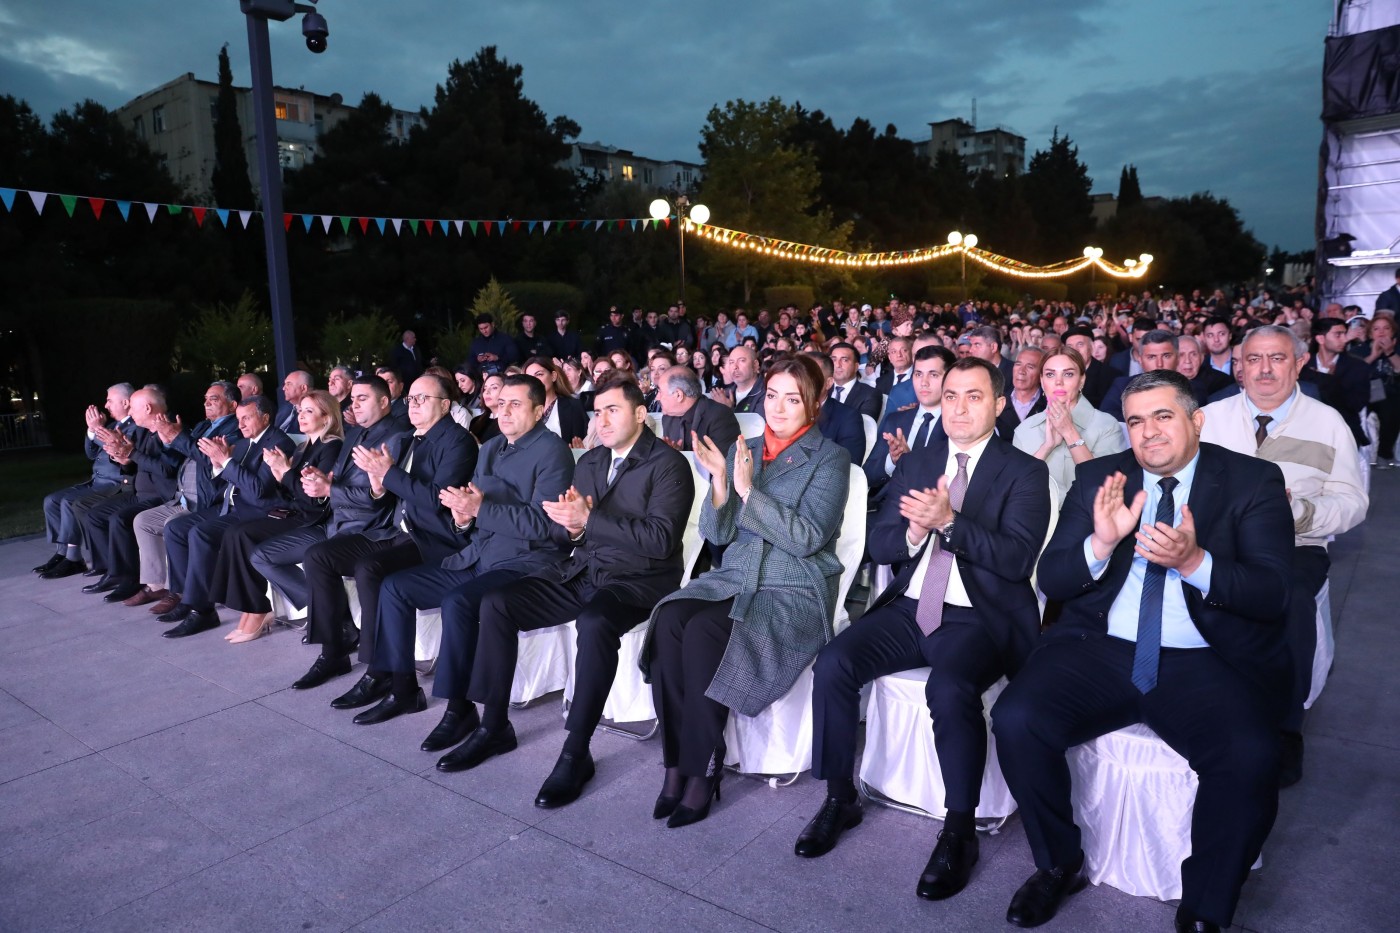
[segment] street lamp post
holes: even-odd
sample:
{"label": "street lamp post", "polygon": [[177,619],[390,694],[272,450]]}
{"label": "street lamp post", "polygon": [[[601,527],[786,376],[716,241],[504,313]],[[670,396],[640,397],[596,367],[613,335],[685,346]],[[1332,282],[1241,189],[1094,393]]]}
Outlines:
{"label": "street lamp post", "polygon": [[283,379],[297,367],[283,211],[281,167],[279,159],[268,24],[270,20],[284,21],[299,13],[305,14],[303,32],[309,49],[314,52],[324,51],[328,32],[325,20],[313,7],[287,0],[240,0],[240,7],[246,18],[250,58],[256,146],[258,160],[276,369]]}
{"label": "street lamp post", "polygon": [[[687,195],[680,195],[675,198],[674,208],[677,221],[680,285],[680,303],[684,306],[686,289],[684,231],[688,221],[702,224],[707,223],[710,217],[709,209],[703,204],[691,204]],[[649,206],[649,213],[652,218],[658,221],[670,216],[672,211],[672,204],[663,198],[656,198]]]}
{"label": "street lamp post", "polygon": [[961,285],[962,301],[966,303],[967,297],[966,272],[966,251],[976,246],[979,238],[974,234],[964,234],[958,231],[953,231],[947,236],[947,241],[950,246],[959,248],[961,264]]}
{"label": "street lamp post", "polygon": [[1097,260],[1102,256],[1103,252],[1101,248],[1089,246],[1084,248],[1083,252],[1083,256],[1087,259],[1091,260],[1089,264],[1091,272],[1091,300],[1097,300],[1096,287],[1096,282]]}

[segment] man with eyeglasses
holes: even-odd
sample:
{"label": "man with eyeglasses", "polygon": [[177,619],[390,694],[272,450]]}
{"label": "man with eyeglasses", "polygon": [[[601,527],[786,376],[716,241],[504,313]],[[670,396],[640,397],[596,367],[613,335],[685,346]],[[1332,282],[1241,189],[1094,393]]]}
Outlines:
{"label": "man with eyeglasses", "polygon": [[[304,565],[310,598],[310,641],[321,645],[321,653],[306,674],[292,686],[306,690],[351,671],[351,646],[345,634],[351,616],[342,577],[354,576],[361,610],[360,660],[373,663],[380,588],[385,575],[426,562],[437,563],[459,549],[450,514],[438,499],[443,488],[463,486],[473,477],[478,455],[477,442],[448,415],[450,405],[448,385],[434,374],[415,379],[406,398],[413,432],[373,447],[346,442],[352,465],[368,479],[368,507],[375,510],[374,517],[359,533],[337,535],[306,549]],[[371,670],[352,689],[332,702],[334,708],[349,709],[375,703],[389,693],[392,681],[387,673]]]}

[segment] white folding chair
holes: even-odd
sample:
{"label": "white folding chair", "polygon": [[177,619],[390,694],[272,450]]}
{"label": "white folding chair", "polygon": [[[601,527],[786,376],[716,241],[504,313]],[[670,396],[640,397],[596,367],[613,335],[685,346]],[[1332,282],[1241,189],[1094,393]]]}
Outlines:
{"label": "white folding chair", "polygon": [[664,437],[663,416],[661,413],[648,412],[647,415],[648,426],[654,435],[660,437]]}
{"label": "white folding chair", "polygon": [[868,457],[873,450],[877,441],[878,433],[878,425],[874,419],[870,416],[862,413],[861,416],[864,428],[865,444],[865,457]]}
{"label": "white folding chair", "polygon": [[[755,717],[731,713],[725,728],[727,752],[725,765],[743,773],[768,776],[774,786],[786,786],[811,767],[812,729],[811,703],[813,678],[809,664],[788,692]],[[834,632],[838,633],[850,624],[844,605],[865,548],[868,481],[857,464],[850,467],[850,486],[840,534],[836,544],[836,556],[844,568],[838,586]]]}
{"label": "white folding chair", "polygon": [[763,416],[755,413],[735,413],[744,438],[751,439],[763,436],[765,424]]}

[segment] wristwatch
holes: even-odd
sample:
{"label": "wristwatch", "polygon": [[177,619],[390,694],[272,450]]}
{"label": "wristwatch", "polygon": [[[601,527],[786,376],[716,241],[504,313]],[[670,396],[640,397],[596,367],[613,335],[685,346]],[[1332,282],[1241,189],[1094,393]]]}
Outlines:
{"label": "wristwatch", "polygon": [[1075,449],[1079,447],[1085,446],[1086,441],[1082,438],[1077,441],[1067,445],[1067,449],[1071,450]]}
{"label": "wristwatch", "polygon": [[935,531],[945,544],[950,543],[956,520],[955,516],[951,519],[940,528]]}

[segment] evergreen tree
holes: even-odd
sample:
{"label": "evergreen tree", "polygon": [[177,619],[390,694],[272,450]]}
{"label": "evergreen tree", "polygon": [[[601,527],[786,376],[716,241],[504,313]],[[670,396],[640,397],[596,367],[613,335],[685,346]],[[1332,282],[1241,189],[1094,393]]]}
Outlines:
{"label": "evergreen tree", "polygon": [[1095,226],[1090,195],[1092,180],[1069,136],[1060,137],[1056,126],[1048,149],[1037,151],[1031,159],[1023,181],[1024,196],[1040,234],[1033,259],[1042,262],[1054,262],[1077,256],[1088,243]]}
{"label": "evergreen tree", "polygon": [[221,48],[218,60],[218,80],[219,88],[215,103],[214,124],[215,162],[211,182],[213,203],[223,208],[236,209],[252,209],[256,204],[250,180],[243,135],[239,119],[227,44]]}
{"label": "evergreen tree", "polygon": [[1120,181],[1117,199],[1117,207],[1119,211],[1128,210],[1136,207],[1142,203],[1143,199],[1135,165],[1125,165],[1120,174]]}

